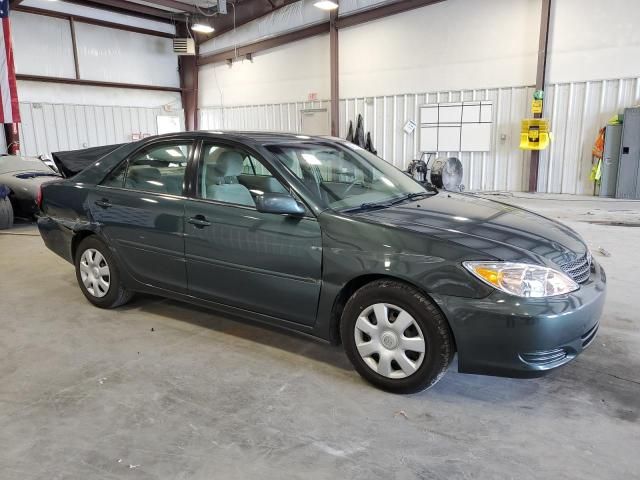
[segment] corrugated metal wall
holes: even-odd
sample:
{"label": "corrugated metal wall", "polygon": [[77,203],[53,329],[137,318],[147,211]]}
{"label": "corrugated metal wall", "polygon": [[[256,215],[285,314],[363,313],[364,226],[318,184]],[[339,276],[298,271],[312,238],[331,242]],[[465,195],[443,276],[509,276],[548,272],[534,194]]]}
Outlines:
{"label": "corrugated metal wall", "polygon": [[59,104],[20,102],[20,110],[22,122],[20,126],[21,154],[30,156],[45,155],[49,156],[51,152],[78,149],[111,144],[130,142],[134,134],[145,136],[157,134],[157,116],[164,112],[159,108],[127,107]]}
{"label": "corrugated metal wall", "polygon": [[214,107],[200,109],[200,128],[204,130],[222,130],[267,131],[301,133],[301,111],[306,109],[319,108],[330,108],[329,101],[317,101],[313,102],[299,102],[218,108]]}
{"label": "corrugated metal wall", "polygon": [[592,194],[594,184],[588,179],[592,161],[591,150],[599,129],[615,114],[624,112],[624,108],[640,104],[640,78],[568,83],[548,86],[545,93],[545,117],[550,119],[554,140],[547,151],[541,152],[538,190],[551,193]]}
{"label": "corrugated metal wall", "polygon": [[363,117],[365,131],[371,132],[374,145],[380,156],[403,170],[411,160],[420,156],[419,147],[419,128],[411,134],[406,134],[403,129],[408,120],[413,120],[419,123],[419,107],[425,104],[443,102],[453,102],[477,100],[490,100],[494,102],[494,124],[492,134],[492,151],[487,153],[453,152],[438,152],[437,156],[455,156],[461,159],[464,169],[463,182],[468,190],[523,190],[525,186],[525,174],[529,167],[529,154],[512,147],[519,134],[520,120],[526,113],[533,89],[527,87],[509,88],[439,92],[426,94],[413,94],[367,98],[347,99],[341,102],[340,109],[341,126],[340,137],[346,137],[349,121],[354,121],[360,113]]}
{"label": "corrugated metal wall", "polygon": [[[380,156],[400,168],[405,168],[409,161],[419,155],[419,134],[417,130],[409,136],[402,129],[408,120],[419,120],[419,106],[427,103],[481,100],[494,101],[494,120],[492,150],[487,153],[439,152],[439,156],[452,155],[460,158],[464,167],[464,183],[467,189],[493,191],[499,190],[522,191],[527,188],[530,154],[519,149],[520,120],[530,116],[530,102],[535,88],[528,86],[360,98],[345,99],[340,102],[341,138],[346,136],[349,121],[353,121],[362,113],[366,131],[371,131],[374,144]],[[588,176],[591,166],[591,148],[599,128],[612,116],[627,107],[640,103],[640,78],[549,85],[546,90],[545,117],[550,119],[554,139],[549,150],[542,152],[539,176],[539,191],[554,193],[589,194],[593,190]],[[206,129],[272,130],[300,132],[300,110],[307,108],[328,107],[328,101],[217,108],[201,109],[201,128]]]}

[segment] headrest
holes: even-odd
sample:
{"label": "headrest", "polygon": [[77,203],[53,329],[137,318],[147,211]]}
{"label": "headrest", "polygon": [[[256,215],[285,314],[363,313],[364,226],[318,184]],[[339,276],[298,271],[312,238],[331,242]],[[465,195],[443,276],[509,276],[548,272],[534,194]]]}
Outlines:
{"label": "headrest", "polygon": [[149,166],[134,166],[130,172],[130,176],[137,180],[143,179],[144,180],[159,180],[163,178],[160,172],[157,168]]}
{"label": "headrest", "polygon": [[214,167],[215,175],[219,177],[236,177],[242,173],[244,160],[242,155],[235,151],[224,151],[218,158]]}

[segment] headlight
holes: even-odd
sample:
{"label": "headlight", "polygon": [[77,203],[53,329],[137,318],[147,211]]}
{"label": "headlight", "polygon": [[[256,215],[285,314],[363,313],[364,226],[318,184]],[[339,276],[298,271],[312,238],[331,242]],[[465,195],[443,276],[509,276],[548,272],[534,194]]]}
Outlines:
{"label": "headlight", "polygon": [[498,262],[471,262],[463,262],[464,267],[480,280],[497,289],[509,294],[521,297],[539,298],[548,297],[569,293],[578,289],[579,285],[562,272],[541,266],[520,263]]}

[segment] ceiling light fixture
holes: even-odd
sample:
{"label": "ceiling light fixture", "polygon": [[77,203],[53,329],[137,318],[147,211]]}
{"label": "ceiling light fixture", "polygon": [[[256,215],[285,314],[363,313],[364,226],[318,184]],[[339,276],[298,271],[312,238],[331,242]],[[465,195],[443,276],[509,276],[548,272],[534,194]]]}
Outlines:
{"label": "ceiling light fixture", "polygon": [[204,33],[206,34],[214,32],[215,30],[212,26],[204,22],[198,21],[192,25],[191,29],[196,32],[200,33]]}
{"label": "ceiling light fixture", "polygon": [[314,3],[314,6],[320,9],[329,11],[337,9],[339,6],[337,2],[329,0],[321,0]]}

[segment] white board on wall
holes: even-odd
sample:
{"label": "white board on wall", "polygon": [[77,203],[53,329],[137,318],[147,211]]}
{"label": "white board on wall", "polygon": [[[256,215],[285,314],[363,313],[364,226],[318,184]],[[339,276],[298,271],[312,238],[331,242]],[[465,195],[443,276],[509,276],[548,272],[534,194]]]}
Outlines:
{"label": "white board on wall", "polygon": [[420,148],[422,152],[475,152],[490,151],[491,145],[491,127],[493,115],[493,104],[489,101],[474,101],[470,102],[444,103],[424,105],[420,109]]}

